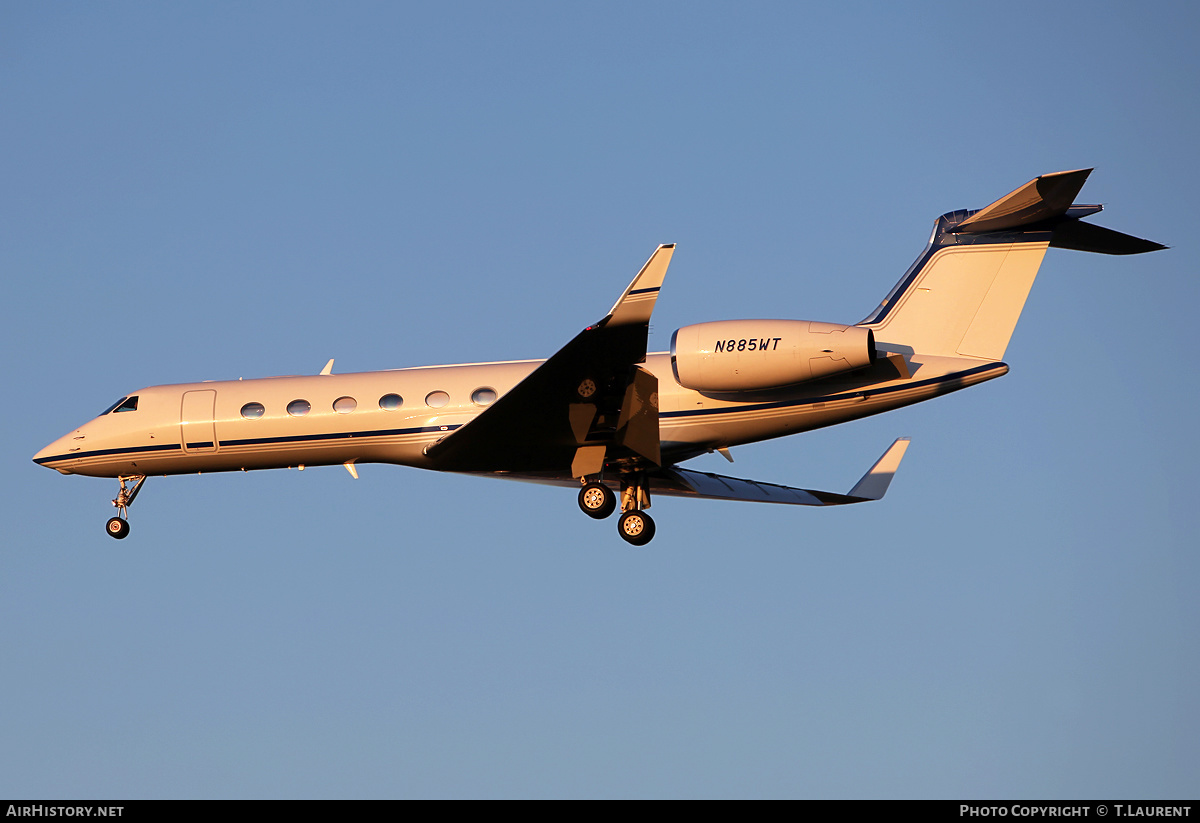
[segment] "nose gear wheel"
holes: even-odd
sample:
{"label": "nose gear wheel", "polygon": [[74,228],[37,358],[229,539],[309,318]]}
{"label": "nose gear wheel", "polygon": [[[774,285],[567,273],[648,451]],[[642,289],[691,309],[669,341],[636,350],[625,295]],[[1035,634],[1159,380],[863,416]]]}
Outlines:
{"label": "nose gear wheel", "polygon": [[106,532],[115,539],[122,539],[128,535],[130,528],[127,520],[117,517],[111,517],[106,524]]}

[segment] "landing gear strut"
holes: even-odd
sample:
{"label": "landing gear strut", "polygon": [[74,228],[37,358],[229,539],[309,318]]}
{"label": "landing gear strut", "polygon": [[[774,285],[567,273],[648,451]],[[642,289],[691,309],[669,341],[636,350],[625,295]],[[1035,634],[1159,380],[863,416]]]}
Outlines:
{"label": "landing gear strut", "polygon": [[[618,532],[622,539],[635,546],[643,546],[650,542],[656,532],[654,522],[644,510],[650,507],[649,487],[643,471],[627,471],[621,474],[620,506],[622,513],[618,520]],[[578,505],[583,512],[594,519],[608,518],[617,508],[617,497],[608,486],[597,480],[590,480],[584,484],[578,495]]]}
{"label": "landing gear strut", "polygon": [[[118,516],[110,518],[106,524],[106,532],[115,539],[123,539],[128,535],[130,528],[128,521],[128,508],[132,505],[146,478],[144,475],[118,477],[120,488],[117,497],[111,502],[118,510]],[[128,485],[132,481],[132,488]]]}
{"label": "landing gear strut", "polygon": [[643,509],[649,508],[650,504],[649,487],[642,472],[634,472],[622,478],[621,508],[623,513],[618,521],[618,531],[621,537],[632,545],[643,546],[650,542],[655,533],[655,526],[653,521]]}

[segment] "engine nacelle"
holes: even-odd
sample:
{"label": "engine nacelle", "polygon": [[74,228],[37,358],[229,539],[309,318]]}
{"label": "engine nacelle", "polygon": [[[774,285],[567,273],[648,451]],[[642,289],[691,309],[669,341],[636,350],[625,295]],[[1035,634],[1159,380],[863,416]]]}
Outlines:
{"label": "engine nacelle", "polygon": [[875,357],[873,332],[866,328],[819,322],[791,320],[729,320],[690,325],[677,330],[672,337],[671,352],[676,379],[684,387],[699,391],[721,392],[771,389],[800,383],[868,366]]}

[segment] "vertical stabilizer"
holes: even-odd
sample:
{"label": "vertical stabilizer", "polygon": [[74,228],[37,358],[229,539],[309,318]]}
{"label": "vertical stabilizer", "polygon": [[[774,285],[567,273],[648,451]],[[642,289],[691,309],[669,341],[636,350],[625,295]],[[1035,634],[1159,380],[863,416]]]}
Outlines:
{"label": "vertical stabilizer", "polygon": [[1047,248],[1052,246],[1112,254],[1130,254],[1166,247],[1079,221],[1100,211],[1102,207],[1071,204],[1092,169],[1052,173],[1038,177],[981,210],[949,212],[938,219],[929,245],[875,312],[859,324],[873,330],[880,349],[932,355],[1002,360]]}
{"label": "vertical stabilizer", "polygon": [[1001,360],[1050,241],[1047,237],[1039,242],[1014,242],[984,243],[939,249],[924,262],[907,287],[897,294],[881,322],[863,324],[873,329],[880,348],[888,349],[888,345],[930,355],[977,357],[990,360]]}

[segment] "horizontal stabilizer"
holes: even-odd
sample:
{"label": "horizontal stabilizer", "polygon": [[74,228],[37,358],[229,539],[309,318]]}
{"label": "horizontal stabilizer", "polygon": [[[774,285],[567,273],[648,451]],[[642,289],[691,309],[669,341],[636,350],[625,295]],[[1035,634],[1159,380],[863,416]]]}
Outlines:
{"label": "horizontal stabilizer", "polygon": [[1074,198],[1080,191],[1092,169],[1083,169],[1046,174],[1038,177],[967,218],[955,227],[954,233],[977,233],[1001,231],[1037,223],[1064,215],[1072,205]]}
{"label": "horizontal stabilizer", "polygon": [[1019,230],[1030,231],[1052,231],[1051,247],[1118,255],[1134,254],[1167,249],[1164,245],[1084,222],[1079,219],[1100,212],[1101,206],[1073,205],[1073,199],[1078,193],[1092,170],[1084,169],[1042,175],[981,210],[971,214],[949,230],[956,235],[972,235]]}
{"label": "horizontal stabilizer", "polygon": [[908,438],[900,438],[894,442],[884,454],[847,495],[797,488],[676,468],[667,469],[656,475],[652,484],[656,495],[699,497],[703,498],[814,506],[840,505],[881,499],[885,494],[909,443]]}
{"label": "horizontal stabilizer", "polygon": [[1051,247],[1116,255],[1136,254],[1161,250],[1168,248],[1164,245],[1096,225],[1073,220],[1067,220],[1055,227],[1053,237],[1050,243]]}

